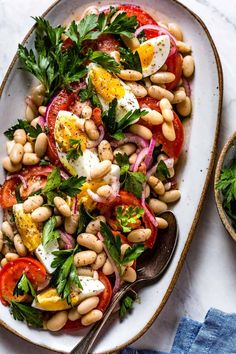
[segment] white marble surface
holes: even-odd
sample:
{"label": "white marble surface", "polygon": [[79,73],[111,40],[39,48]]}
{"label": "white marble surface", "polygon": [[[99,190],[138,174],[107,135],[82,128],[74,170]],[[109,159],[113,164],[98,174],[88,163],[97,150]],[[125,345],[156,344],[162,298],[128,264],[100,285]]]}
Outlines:
{"label": "white marble surface", "polygon": [[[176,286],[164,309],[149,331],[139,340],[132,345],[137,348],[146,348],[166,351],[170,349],[177,326],[181,316],[188,316],[196,320],[202,321],[208,309],[214,307],[227,312],[236,312],[235,296],[236,292],[236,279],[235,275],[236,269],[236,244],[227,234],[219,220],[214,201],[213,190],[213,176],[202,213],[201,219]],[[235,87],[236,75],[236,43],[235,39],[236,33],[236,0],[230,0],[224,1],[220,0],[180,0],[200,16],[206,24],[215,42],[221,58],[224,74],[224,99],[221,130],[219,144],[219,151],[229,135],[235,130],[236,100],[236,91]],[[31,16],[37,16],[42,14],[52,2],[51,0],[34,1],[30,0],[0,0],[0,80],[1,82],[17,48],[17,43],[21,41],[33,23]],[[45,354],[53,352],[32,345],[12,335],[0,327],[0,354],[20,354],[24,353]]]}

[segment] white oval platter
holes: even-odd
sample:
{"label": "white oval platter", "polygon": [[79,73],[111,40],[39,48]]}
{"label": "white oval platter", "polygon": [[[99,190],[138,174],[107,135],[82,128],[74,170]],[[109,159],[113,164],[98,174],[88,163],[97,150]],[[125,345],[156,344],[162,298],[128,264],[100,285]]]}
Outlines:
{"label": "white oval platter", "polygon": [[[172,208],[178,220],[180,234],[176,251],[173,259],[164,276],[154,285],[145,288],[140,292],[141,304],[136,304],[133,313],[121,324],[118,319],[113,321],[106,328],[100,340],[94,348],[92,353],[110,353],[128,345],[140,337],[149,328],[164,306],[176,282],[190,244],[197,223],[213,166],[219,127],[222,102],[222,89],[223,83],[221,65],[217,51],[210,35],[206,27],[198,17],[183,5],[174,0],[151,0],[147,1],[139,0],[120,1],[120,2],[140,5],[145,9],[155,18],[166,18],[181,25],[187,42],[192,46],[196,67],[195,76],[192,85],[193,115],[186,125],[186,146],[179,165],[178,178],[182,195],[180,202]],[[0,96],[1,132],[14,124],[17,119],[24,116],[24,99],[33,83],[33,78],[19,69],[19,61],[15,57],[0,88]],[[31,329],[24,324],[13,319],[9,313],[9,309],[0,304],[0,323],[12,332],[21,337],[38,345],[63,353],[69,353],[86,332],[53,334],[48,332]],[[48,9],[44,15],[54,26],[63,23],[69,18],[88,6],[98,3],[85,0],[59,0]],[[33,28],[24,41],[31,47],[34,37]],[[102,0],[102,6],[118,3],[118,2]],[[0,145],[5,147],[5,137],[0,134]],[[5,175],[1,167],[0,172],[0,180],[3,181]],[[0,154],[0,159],[4,157],[6,149],[2,148]]]}

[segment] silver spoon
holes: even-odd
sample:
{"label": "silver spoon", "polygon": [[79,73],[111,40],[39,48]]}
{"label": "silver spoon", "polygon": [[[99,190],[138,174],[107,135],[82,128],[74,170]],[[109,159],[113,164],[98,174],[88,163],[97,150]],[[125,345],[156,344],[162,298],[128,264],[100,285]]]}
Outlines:
{"label": "silver spoon", "polygon": [[71,354],[88,354],[99,334],[115,308],[123,296],[130,290],[131,290],[138,285],[143,286],[156,282],[166,269],[171,259],[177,244],[178,236],[178,228],[176,219],[173,213],[169,211],[165,211],[160,216],[168,222],[168,228],[164,230],[159,230],[157,240],[152,250],[147,250],[138,258],[137,271],[137,279],[134,283],[124,284],[114,297],[108,309],[106,310],[102,319],[94,325],[90,331],[71,352]]}

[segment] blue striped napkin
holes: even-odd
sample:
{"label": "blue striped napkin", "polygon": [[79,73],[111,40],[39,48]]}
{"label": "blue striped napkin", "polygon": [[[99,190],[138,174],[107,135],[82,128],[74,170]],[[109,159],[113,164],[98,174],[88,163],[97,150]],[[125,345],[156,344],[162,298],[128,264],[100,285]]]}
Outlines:
{"label": "blue striped napkin", "polygon": [[[236,313],[225,313],[216,309],[210,309],[207,314],[203,323],[197,322],[185,317],[181,319],[176,334],[170,354],[236,354]],[[168,354],[163,352],[146,350],[137,350],[130,348],[121,351],[121,354]]]}

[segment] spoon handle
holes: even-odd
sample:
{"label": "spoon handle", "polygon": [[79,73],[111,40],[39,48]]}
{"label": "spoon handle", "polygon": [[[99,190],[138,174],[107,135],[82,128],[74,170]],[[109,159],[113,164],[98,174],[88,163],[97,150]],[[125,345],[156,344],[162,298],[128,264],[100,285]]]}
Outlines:
{"label": "spoon handle", "polygon": [[111,314],[118,303],[124,295],[134,284],[131,283],[126,285],[120,289],[120,291],[116,293],[111,304],[105,312],[103,318],[93,326],[89,333],[83,338],[80,342],[71,352],[71,354],[88,354],[94,343]]}

